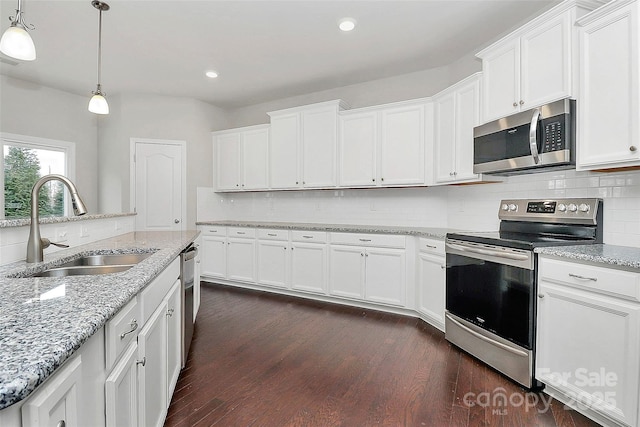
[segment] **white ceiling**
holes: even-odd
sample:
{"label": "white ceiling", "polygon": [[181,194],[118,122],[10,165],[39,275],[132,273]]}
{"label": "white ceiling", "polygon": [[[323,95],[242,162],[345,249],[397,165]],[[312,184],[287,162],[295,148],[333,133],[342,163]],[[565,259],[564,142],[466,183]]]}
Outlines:
{"label": "white ceiling", "polygon": [[[112,10],[103,13],[103,59],[102,84],[107,96],[119,93],[148,93],[190,97],[228,108],[244,106],[446,65],[486,44],[557,1],[553,0],[387,1],[332,1],[316,0],[264,1],[107,0]],[[89,0],[23,0],[25,20],[37,27],[31,32],[39,56],[36,61],[10,65],[3,59],[0,63],[0,73],[79,94],[88,96],[96,85],[98,13]],[[0,0],[0,31],[5,30],[18,0]],[[347,34],[338,30],[336,21],[345,16],[354,17],[358,23],[357,29]],[[220,77],[214,80],[205,77],[204,72],[210,69],[218,70]]]}

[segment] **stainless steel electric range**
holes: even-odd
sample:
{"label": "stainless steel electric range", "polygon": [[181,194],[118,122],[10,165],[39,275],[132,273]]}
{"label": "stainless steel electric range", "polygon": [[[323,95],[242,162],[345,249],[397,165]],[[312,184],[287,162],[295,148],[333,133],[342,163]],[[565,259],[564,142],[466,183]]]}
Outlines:
{"label": "stainless steel electric range", "polygon": [[445,334],[447,340],[496,369],[527,388],[534,388],[538,385],[534,377],[537,276],[537,257],[534,249],[538,247],[602,243],[602,201],[598,199],[558,199],[504,200],[500,203],[498,216],[501,221],[498,232],[448,233],[446,239],[446,299]]}

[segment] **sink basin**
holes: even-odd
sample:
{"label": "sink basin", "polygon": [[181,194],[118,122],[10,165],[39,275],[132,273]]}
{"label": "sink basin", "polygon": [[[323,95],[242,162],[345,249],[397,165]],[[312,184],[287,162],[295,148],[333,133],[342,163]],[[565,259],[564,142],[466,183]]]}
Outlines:
{"label": "sink basin", "polygon": [[133,265],[139,263],[153,254],[154,253],[148,253],[119,254],[89,255],[78,258],[62,264],[55,268],[82,266],[110,266]]}
{"label": "sink basin", "polygon": [[79,275],[96,275],[121,272],[129,269],[133,267],[133,265],[87,265],[81,266],[70,266],[53,268],[33,275],[31,277],[59,277]]}

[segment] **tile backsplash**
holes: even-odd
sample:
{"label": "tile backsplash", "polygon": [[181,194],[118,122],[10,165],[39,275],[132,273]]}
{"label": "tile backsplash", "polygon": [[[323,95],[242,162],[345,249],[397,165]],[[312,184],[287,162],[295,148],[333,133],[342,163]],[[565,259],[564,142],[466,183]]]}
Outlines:
{"label": "tile backsplash", "polygon": [[504,177],[502,182],[488,184],[415,188],[394,188],[227,193],[214,193],[211,188],[198,188],[198,220],[225,220],[315,222],[419,226],[481,231],[492,231],[498,228],[499,221],[497,215],[500,199],[512,198],[595,197],[604,199],[604,243],[640,247],[640,171],[606,173],[584,172],[569,170]]}

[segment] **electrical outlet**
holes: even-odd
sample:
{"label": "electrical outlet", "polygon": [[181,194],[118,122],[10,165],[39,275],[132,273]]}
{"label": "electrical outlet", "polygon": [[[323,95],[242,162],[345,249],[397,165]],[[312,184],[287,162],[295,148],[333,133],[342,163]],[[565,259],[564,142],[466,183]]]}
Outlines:
{"label": "electrical outlet", "polygon": [[55,242],[66,242],[68,239],[68,232],[66,227],[60,227],[55,229]]}
{"label": "electrical outlet", "polygon": [[87,226],[81,226],[80,231],[80,237],[89,237],[89,233],[88,228]]}

